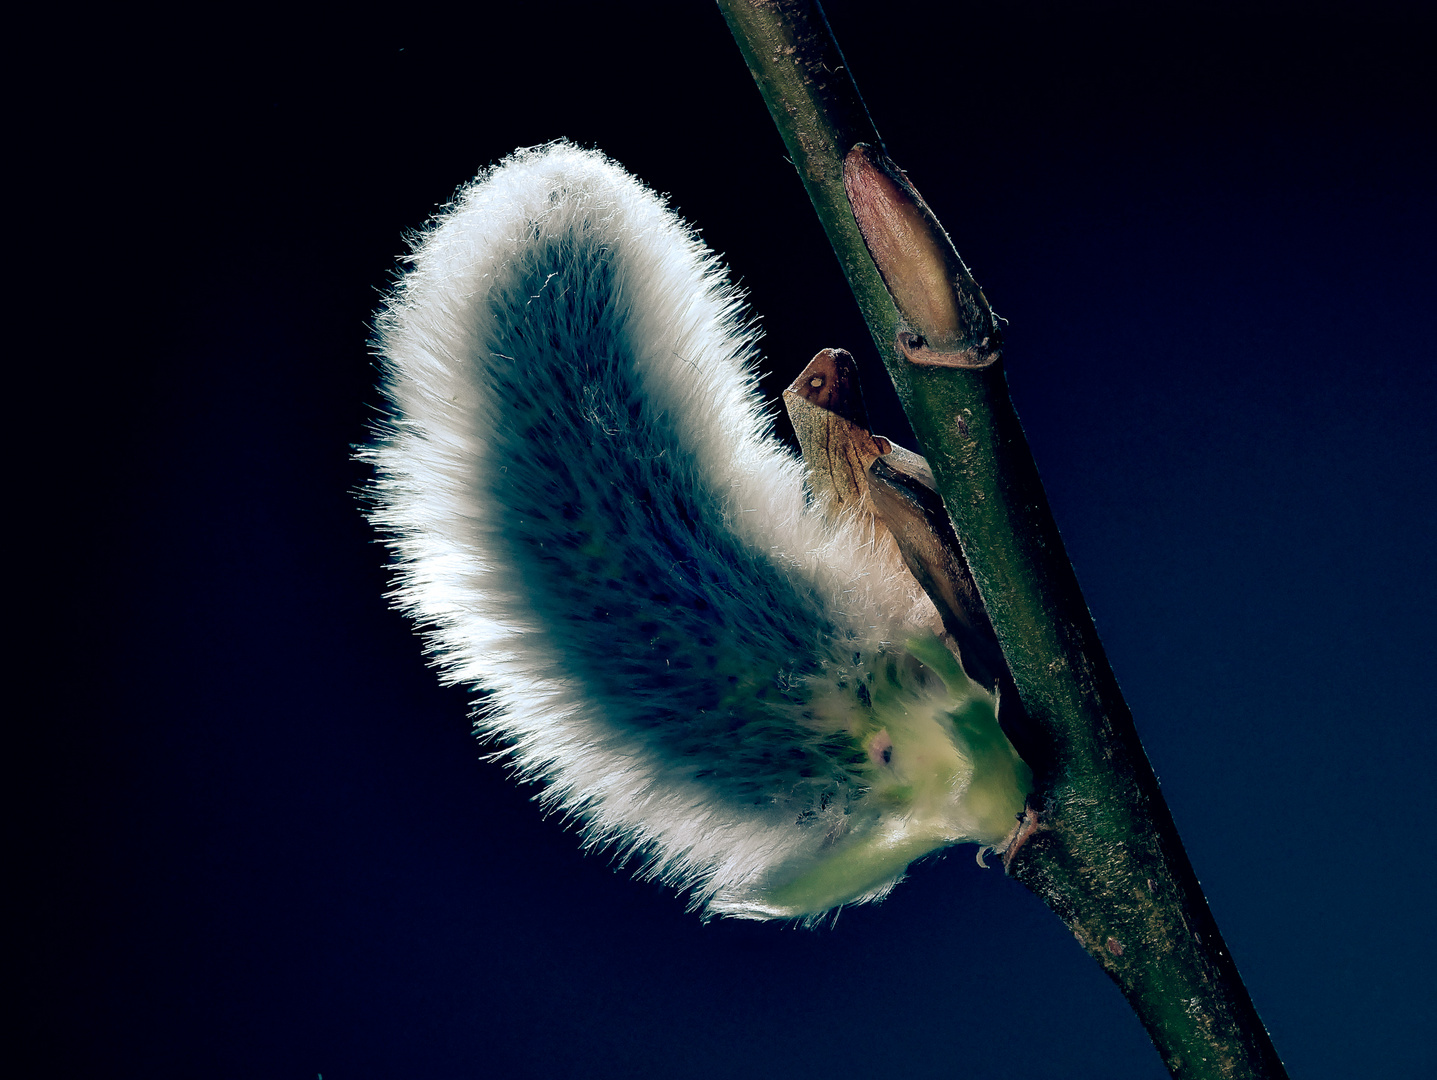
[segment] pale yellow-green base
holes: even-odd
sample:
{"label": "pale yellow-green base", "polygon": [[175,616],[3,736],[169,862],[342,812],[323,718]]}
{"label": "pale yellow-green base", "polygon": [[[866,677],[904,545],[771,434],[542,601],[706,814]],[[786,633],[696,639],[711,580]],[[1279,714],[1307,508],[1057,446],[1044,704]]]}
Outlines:
{"label": "pale yellow-green base", "polygon": [[876,818],[833,844],[830,850],[767,888],[756,907],[770,917],[801,918],[884,892],[915,859],[949,845],[966,842],[998,847],[1011,833],[1031,788],[1032,774],[1003,733],[996,718],[996,698],[968,679],[942,640],[930,635],[906,641],[906,654],[888,665],[870,683],[871,709],[854,712],[847,694],[815,702],[817,711],[843,709],[850,718],[850,728],[868,752],[866,804]]}

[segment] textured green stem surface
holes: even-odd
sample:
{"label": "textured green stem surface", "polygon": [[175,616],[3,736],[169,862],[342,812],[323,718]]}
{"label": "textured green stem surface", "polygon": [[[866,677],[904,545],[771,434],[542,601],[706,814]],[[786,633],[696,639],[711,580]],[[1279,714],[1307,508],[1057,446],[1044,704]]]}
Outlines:
{"label": "textured green stem surface", "polygon": [[[1207,906],[1098,637],[1047,502],[1026,438],[1011,403],[997,346],[988,367],[964,368],[918,363],[898,343],[900,333],[913,329],[890,292],[859,227],[844,184],[844,162],[856,145],[882,146],[825,18],[815,0],[718,0],[842,266],[940,489],[1028,718],[1037,727],[1042,747],[1031,811],[1009,855],[1008,871],[1046,901],[1117,983],[1143,1022],[1172,1075],[1184,1079],[1287,1076]],[[986,311],[986,303],[953,252],[957,290]]]}

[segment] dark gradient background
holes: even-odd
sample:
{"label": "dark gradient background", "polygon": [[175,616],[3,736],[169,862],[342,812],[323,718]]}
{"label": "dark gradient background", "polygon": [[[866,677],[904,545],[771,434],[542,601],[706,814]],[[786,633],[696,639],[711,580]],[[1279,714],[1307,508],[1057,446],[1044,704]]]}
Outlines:
{"label": "dark gradient background", "polygon": [[[868,366],[877,428],[902,439],[905,427],[819,227],[717,11],[693,4],[533,4],[499,18],[466,8],[307,19],[294,10],[216,9],[202,22],[114,14],[28,43],[38,72],[15,106],[52,149],[27,158],[44,255],[20,257],[65,313],[48,317],[23,365],[40,375],[13,412],[51,426],[20,442],[24,541],[40,547],[39,601],[23,600],[20,685],[40,689],[11,719],[17,1023],[35,1075],[102,1077],[775,1077],[1161,1078],[1160,1062],[1118,993],[1041,903],[961,848],[920,865],[890,899],[818,932],[746,923],[701,924],[672,893],[611,869],[475,751],[462,692],[439,689],[409,625],[386,609],[384,559],[352,496],[366,474],[348,458],[379,406],[365,326],[404,246],[401,238],[479,168],[513,149],[563,135],[604,150],[661,192],[724,254],[763,318],[772,395],[823,345],[847,346]],[[1009,326],[1008,375],[1070,554],[1212,907],[1294,1077],[1416,1077],[1434,1074],[1433,784],[1434,424],[1434,40],[1432,16],[1402,5],[934,5],[841,2],[829,14],[889,148],[931,202]]]}

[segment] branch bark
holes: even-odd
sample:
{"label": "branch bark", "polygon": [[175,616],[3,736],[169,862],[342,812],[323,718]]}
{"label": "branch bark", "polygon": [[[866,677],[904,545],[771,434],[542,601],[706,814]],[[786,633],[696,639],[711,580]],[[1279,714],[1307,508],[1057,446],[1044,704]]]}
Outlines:
{"label": "branch bark", "polygon": [[1038,785],[1006,862],[1008,872],[1044,899],[1120,987],[1144,1024],[1173,1076],[1184,1079],[1287,1076],[1208,908],[1099,639],[1051,513],[1004,377],[1000,325],[947,235],[904,174],[889,160],[821,10],[815,0],[718,0],[838,257],[930,466],[1027,717],[1040,734],[1032,765]]}

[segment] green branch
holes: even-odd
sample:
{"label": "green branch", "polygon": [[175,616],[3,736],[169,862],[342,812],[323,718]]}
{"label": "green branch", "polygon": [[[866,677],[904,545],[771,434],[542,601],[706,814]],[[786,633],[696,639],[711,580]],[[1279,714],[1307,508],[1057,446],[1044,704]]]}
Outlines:
{"label": "green branch", "polygon": [[904,174],[888,159],[819,5],[811,0],[718,0],[832,244],[935,477],[1033,732],[1015,739],[1035,769],[1038,787],[1006,859],[1009,872],[1047,902],[1120,987],[1142,1020],[1173,1076],[1185,1079],[1286,1076],[1207,906],[1098,637],[1051,513],[1029,448],[1006,388],[998,323],[946,234]]}

